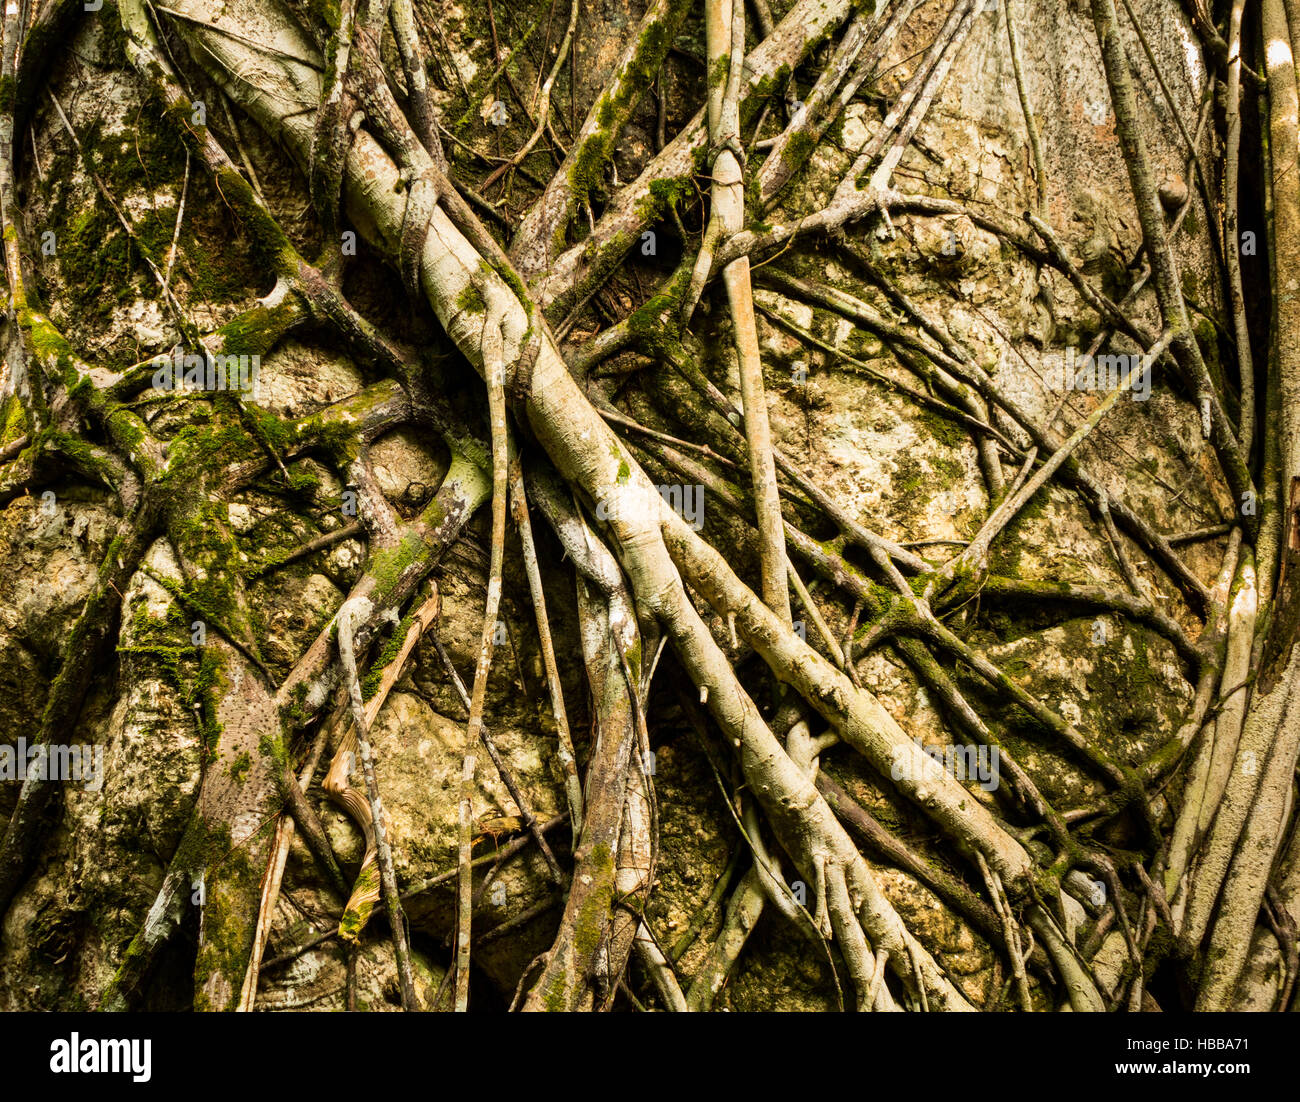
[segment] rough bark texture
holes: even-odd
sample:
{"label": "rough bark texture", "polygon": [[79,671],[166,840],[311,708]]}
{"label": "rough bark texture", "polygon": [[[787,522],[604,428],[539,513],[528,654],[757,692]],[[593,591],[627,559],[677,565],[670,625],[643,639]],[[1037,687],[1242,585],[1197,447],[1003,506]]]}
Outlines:
{"label": "rough bark texture", "polygon": [[1295,1008],[1300,898],[1296,763],[1300,752],[1300,146],[1289,4],[1221,5],[1193,21],[1175,0],[853,0],[540,2],[144,0],[43,0],[4,14],[0,77],[0,207],[8,294],[0,351],[0,1009],[1090,1010]]}

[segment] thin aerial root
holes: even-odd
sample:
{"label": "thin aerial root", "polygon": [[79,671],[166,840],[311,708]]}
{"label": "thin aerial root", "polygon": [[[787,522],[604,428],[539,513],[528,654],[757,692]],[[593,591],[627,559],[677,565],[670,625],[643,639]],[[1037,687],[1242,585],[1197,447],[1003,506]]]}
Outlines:
{"label": "thin aerial root", "polygon": [[1016,924],[1003,888],[997,874],[991,871],[982,855],[977,854],[977,861],[1003,928],[1004,942],[1011,963],[1021,1009],[1029,1013],[1032,1009],[1023,956]]}
{"label": "thin aerial root", "polygon": [[557,731],[559,761],[563,773],[573,835],[575,839],[581,832],[583,802],[581,781],[578,773],[576,757],[567,718],[553,640],[546,605],[545,594],[538,562],[520,460],[516,456],[511,465],[511,509],[520,537],[527,577],[537,620],[539,639]]}
{"label": "thin aerial root", "polygon": [[[371,609],[371,603],[365,598],[354,598],[346,602],[336,618],[339,655],[347,686],[354,727],[352,732],[365,778],[369,804],[370,822],[380,883],[378,893],[367,883],[358,902],[365,909],[381,894],[388,912],[398,968],[403,1010],[419,1010],[411,968],[404,913],[401,906],[388,838],[385,830],[384,815],[369,738],[370,722],[363,702],[354,649],[354,636],[358,621],[364,621]],[[349,923],[350,906],[340,926],[340,936],[355,938],[359,931]],[[358,881],[358,889],[367,878],[364,862],[362,876]],[[436,597],[431,610],[436,613]]]}

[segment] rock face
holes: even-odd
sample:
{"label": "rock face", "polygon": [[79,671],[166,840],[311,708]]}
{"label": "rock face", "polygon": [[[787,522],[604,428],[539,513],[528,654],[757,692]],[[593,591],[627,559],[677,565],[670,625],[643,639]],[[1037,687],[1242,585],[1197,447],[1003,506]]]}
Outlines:
{"label": "rock face", "polygon": [[[0,929],[0,1010],[95,1008],[155,899],[191,818],[205,769],[249,766],[208,760],[189,615],[166,584],[180,580],[174,551],[160,539],[122,596],[115,661],[100,671],[69,740],[103,750],[103,786],[63,785],[57,824]],[[903,392],[928,389],[879,335],[755,272],[759,330],[775,442],[855,519],[937,564],[978,532],[992,501],[970,434]],[[1059,274],[1045,272],[968,217],[898,216],[787,254],[783,273],[852,294],[902,326],[913,308],[1032,414],[1067,434],[1105,395],[1064,385],[1061,364],[1097,336],[1097,318]],[[1193,693],[1188,668],[1168,641],[1146,627],[1063,604],[987,600],[953,611],[951,627],[1124,766],[1144,761],[1181,723]],[[1049,219],[1071,257],[1118,302],[1130,289],[1140,237],[1088,14],[1060,0],[1012,1],[1024,44],[1027,82],[1047,156]],[[423,889],[406,900],[421,997],[433,998],[451,958],[455,904],[453,871],[466,714],[432,643],[423,640],[371,731],[400,890]],[[107,495],[55,469],[0,509],[0,743],[33,739],[71,627],[120,522]],[[29,223],[54,229],[59,252],[39,273],[52,316],[81,353],[119,369],[172,347],[174,325],[47,102],[40,104],[32,128],[47,188],[27,168]],[[263,662],[278,681],[328,625],[360,572],[364,545],[349,539],[274,571],[250,567],[341,526],[342,480],[319,454],[289,460],[298,493],[264,480],[232,494],[227,517],[243,548]],[[1005,7],[980,13],[894,181],[901,190],[960,199],[970,207],[1020,211],[1036,205],[1032,168],[1006,44]],[[750,861],[716,775],[668,690],[650,696],[660,848],[646,921],[666,946],[697,925],[677,964],[690,976],[723,918],[708,902],[720,877],[737,878]],[[122,58],[119,37],[87,19],[50,79],[93,164],[152,243],[165,251],[180,208],[184,157]],[[1188,396],[1158,371],[1146,401],[1121,401],[1078,455],[1112,493],[1165,534],[1215,525],[1232,506]],[[563,779],[531,603],[512,533],[500,632],[487,694],[487,726],[538,821],[566,814]],[[350,960],[335,938],[277,963],[337,924],[342,908],[298,836],[290,851],[257,992],[259,1010],[344,1009]],[[474,997],[503,1008],[554,934],[563,900],[534,844],[476,871]],[[191,173],[174,287],[202,331],[227,322],[271,290],[239,225],[199,171]],[[1076,496],[1054,484],[1039,492],[992,551],[993,572],[1022,580],[1125,587],[1113,546]],[[868,85],[765,220],[778,222],[824,205],[950,11],[930,1],[917,6]],[[768,910],[716,1006],[733,1010],[834,1009],[838,1000],[826,953]],[[897,911],[977,1006],[998,997],[1003,974],[991,944],[914,877],[883,864],[875,872]],[[279,343],[261,363],[261,403],[281,419],[307,417],[375,380],[375,368],[305,331]],[[968,670],[946,663],[1002,745],[1059,809],[1087,806],[1105,787],[1019,710],[997,703]],[[465,682],[472,680],[485,590],[487,528],[480,518],[441,564],[439,637]],[[535,521],[565,696],[581,765],[594,741],[579,648],[572,572],[542,524]],[[370,450],[378,492],[404,517],[430,499],[448,472],[448,449],[428,433],[405,428],[382,435]],[[673,377],[626,354],[590,386],[624,402],[653,428],[694,439],[707,417]],[[855,673],[924,746],[950,743],[951,716],[892,647],[858,658]],[[1181,10],[1164,0],[1135,4],[1189,130],[1206,82]],[[889,783],[837,747],[822,766],[852,797],[936,865],[956,866],[926,825],[891,796]],[[268,202],[305,256],[316,254],[323,232],[306,209],[307,185],[246,122],[242,140]],[[357,308],[416,347],[447,351],[431,317],[408,317],[397,276],[362,256],[346,287]],[[477,856],[492,855],[522,836],[519,807],[483,754],[473,797]],[[430,5],[446,28],[448,88],[492,69],[476,3]],[[380,907],[354,960],[356,1009],[395,1009],[397,975]],[[1223,313],[1198,188],[1176,247],[1185,283],[1207,318]],[[602,86],[637,5],[604,4],[581,44],[579,104]],[[161,1010],[190,1006],[197,905],[147,985],[146,1005]],[[1175,199],[1185,167],[1170,108],[1154,93],[1143,105],[1158,169]],[[323,765],[308,793],[348,880],[361,863],[362,834],[319,790]],[[729,330],[704,304],[699,325],[709,378],[740,404]],[[706,499],[705,530],[752,584],[758,567],[722,504]],[[1201,627],[1169,579],[1138,557],[1140,590],[1194,635]],[[618,179],[632,179],[653,153],[653,111],[637,117],[615,161]],[[848,635],[853,608],[814,583],[813,592],[836,639]],[[1186,562],[1207,584],[1220,566],[1221,540],[1184,547]],[[668,82],[675,125],[703,90],[697,75]],[[1196,332],[1208,362],[1218,364],[1216,328],[1206,319]],[[478,380],[454,364],[466,410],[476,409]],[[611,284],[601,308],[634,302],[625,281]],[[1118,974],[1123,954],[1112,933],[1098,956]],[[20,785],[0,780],[0,816],[12,812]],[[566,823],[549,836],[566,869],[570,843]],[[688,21],[682,47],[699,54],[699,26]],[[1144,291],[1137,309],[1158,330],[1153,297]],[[648,1002],[656,995],[636,968],[631,985]],[[1252,992],[1274,982],[1262,957]],[[547,4],[527,3],[518,18],[545,17]],[[1126,845],[1133,825],[1122,822],[1109,842]],[[621,364],[642,374],[623,390]],[[295,769],[308,748],[291,746]],[[1111,351],[1140,351],[1120,338]]]}

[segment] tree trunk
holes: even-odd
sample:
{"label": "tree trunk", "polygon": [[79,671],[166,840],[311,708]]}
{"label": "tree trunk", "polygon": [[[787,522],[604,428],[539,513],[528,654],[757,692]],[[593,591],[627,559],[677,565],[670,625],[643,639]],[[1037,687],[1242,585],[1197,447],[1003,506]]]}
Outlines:
{"label": "tree trunk", "polygon": [[443,5],[436,0],[233,0],[225,4],[47,1],[5,13],[0,97],[0,207],[8,288],[0,382],[0,670],[0,1009],[155,1009],[1288,1009],[1300,966],[1296,767],[1300,746],[1300,423],[1297,82],[1284,3],[1190,18],[1170,0],[1091,0],[1090,10],[1016,0],[812,0]]}

